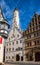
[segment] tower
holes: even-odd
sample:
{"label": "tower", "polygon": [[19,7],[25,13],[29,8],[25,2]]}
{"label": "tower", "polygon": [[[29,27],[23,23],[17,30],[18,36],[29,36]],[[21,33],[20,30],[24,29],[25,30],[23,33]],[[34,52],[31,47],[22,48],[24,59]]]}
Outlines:
{"label": "tower", "polygon": [[3,38],[7,38],[8,36],[8,30],[10,26],[9,27],[8,21],[4,18],[1,7],[0,8],[0,34]]}
{"label": "tower", "polygon": [[8,35],[8,30],[10,26],[9,25],[7,20],[5,19],[3,15],[1,5],[0,7],[0,63],[4,63],[3,62],[4,50],[5,39],[7,39]]}
{"label": "tower", "polygon": [[19,21],[19,12],[17,8],[15,8],[14,12],[14,16],[13,25],[14,25],[19,29],[20,28]]}

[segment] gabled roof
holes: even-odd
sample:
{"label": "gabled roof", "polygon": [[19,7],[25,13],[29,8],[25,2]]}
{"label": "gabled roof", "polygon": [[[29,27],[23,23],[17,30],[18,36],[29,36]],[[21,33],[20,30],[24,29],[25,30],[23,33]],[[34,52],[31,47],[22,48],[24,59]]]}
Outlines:
{"label": "gabled roof", "polygon": [[[34,13],[34,15],[31,20],[29,24],[27,29],[23,32],[23,35],[29,34],[27,33],[29,29],[29,26],[31,29],[31,24],[35,21],[33,20],[37,17],[39,17],[40,20],[40,15],[39,15],[36,13]],[[35,22],[37,22],[36,20]],[[34,17],[35,17],[35,18],[34,18]]]}

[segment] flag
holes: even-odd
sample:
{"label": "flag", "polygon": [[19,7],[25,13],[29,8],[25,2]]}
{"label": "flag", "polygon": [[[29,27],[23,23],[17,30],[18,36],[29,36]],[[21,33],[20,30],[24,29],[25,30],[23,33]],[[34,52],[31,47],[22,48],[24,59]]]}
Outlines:
{"label": "flag", "polygon": [[2,37],[0,37],[0,44],[2,44]]}

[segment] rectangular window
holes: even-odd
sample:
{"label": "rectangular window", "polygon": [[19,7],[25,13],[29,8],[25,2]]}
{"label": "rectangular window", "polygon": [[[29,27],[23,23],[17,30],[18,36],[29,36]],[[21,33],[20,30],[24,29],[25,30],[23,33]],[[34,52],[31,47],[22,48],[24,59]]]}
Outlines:
{"label": "rectangular window", "polygon": [[40,22],[39,20],[39,24],[40,26]]}
{"label": "rectangular window", "polygon": [[30,41],[30,45],[31,47],[31,43]]}
{"label": "rectangular window", "polygon": [[12,59],[14,59],[14,56],[12,56]]}
{"label": "rectangular window", "polygon": [[14,46],[14,41],[13,44]]}
{"label": "rectangular window", "polygon": [[18,41],[16,41],[16,44],[18,44]]}
{"label": "rectangular window", "polygon": [[37,45],[39,45],[39,39],[37,42]]}
{"label": "rectangular window", "polygon": [[37,21],[35,24],[37,25]]}
{"label": "rectangular window", "polygon": [[28,48],[29,46],[29,41],[27,44]]}
{"label": "rectangular window", "polygon": [[31,37],[31,35],[27,35],[27,38],[30,39]]}
{"label": "rectangular window", "polygon": [[8,44],[11,45],[11,43]]}
{"label": "rectangular window", "polygon": [[34,27],[34,22],[33,25]]}
{"label": "rectangular window", "polygon": [[8,42],[7,45],[8,47]]}
{"label": "rectangular window", "polygon": [[10,55],[9,58],[10,60]]}
{"label": "rectangular window", "polygon": [[36,42],[35,40],[35,44],[36,46]]}
{"label": "rectangular window", "polygon": [[8,47],[7,50],[8,52]]}
{"label": "rectangular window", "polygon": [[11,49],[14,51],[14,48]]}
{"label": "rectangular window", "polygon": [[11,51],[11,48],[9,48],[9,51]]}
{"label": "rectangular window", "polygon": [[34,33],[34,37],[37,37],[38,35],[38,33]]}
{"label": "rectangular window", "polygon": [[3,29],[5,29],[5,24],[2,24],[1,27]]}
{"label": "rectangular window", "polygon": [[38,26],[36,26],[36,30],[38,30]]}

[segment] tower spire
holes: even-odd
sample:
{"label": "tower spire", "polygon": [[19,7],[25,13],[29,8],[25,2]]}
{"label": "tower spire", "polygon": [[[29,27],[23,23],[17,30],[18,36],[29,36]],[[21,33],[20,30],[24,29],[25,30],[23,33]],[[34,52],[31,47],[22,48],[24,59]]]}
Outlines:
{"label": "tower spire", "polygon": [[19,23],[19,12],[17,8],[15,8],[14,11],[14,21],[13,25],[14,23],[16,27],[19,28],[20,28]]}

